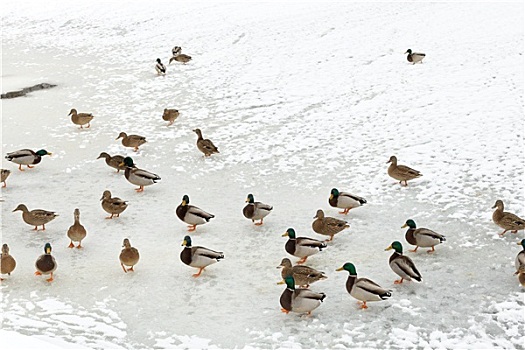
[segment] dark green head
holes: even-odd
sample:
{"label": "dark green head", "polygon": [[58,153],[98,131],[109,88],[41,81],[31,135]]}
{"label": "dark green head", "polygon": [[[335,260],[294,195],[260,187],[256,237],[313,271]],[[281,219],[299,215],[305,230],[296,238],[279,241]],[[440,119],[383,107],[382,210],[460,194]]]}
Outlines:
{"label": "dark green head", "polygon": [[124,165],[128,167],[135,167],[135,165],[132,158],[130,157],[126,157],[125,159],[124,157],[123,163],[119,164],[120,166]]}
{"label": "dark green head", "polygon": [[40,156],[50,155],[51,157],[52,153],[50,153],[43,149],[42,149],[40,150],[39,150],[36,152],[35,153]]}
{"label": "dark green head", "polygon": [[405,54],[409,53],[407,54],[412,54],[412,50],[410,49],[408,49],[405,53]]}
{"label": "dark green head", "polygon": [[44,252],[47,254],[51,254],[52,248],[50,244],[51,243],[46,243],[44,247]]}
{"label": "dark green head", "polygon": [[356,268],[355,268],[354,264],[346,262],[341,268],[336,269],[336,271],[341,271],[345,270],[348,271],[351,276],[357,276]]}
{"label": "dark green head", "polygon": [[524,249],[525,249],[525,239],[522,239],[520,243],[518,243],[519,246],[521,244]]}
{"label": "dark green head", "polygon": [[333,197],[337,198],[338,197],[340,193],[339,193],[338,189],[334,188],[331,191],[330,199],[335,198]]}
{"label": "dark green head", "polygon": [[190,247],[192,246],[192,242],[190,236],[185,236],[183,241],[182,246]]}
{"label": "dark green head", "polygon": [[188,195],[184,195],[182,199],[182,201],[181,205],[184,206],[189,204],[190,200],[189,201],[189,197]]}
{"label": "dark green head", "polygon": [[401,254],[403,253],[403,249],[402,244],[398,241],[394,241],[389,247],[384,250],[389,250],[394,249],[397,253]]}
{"label": "dark green head", "polygon": [[254,198],[253,194],[248,194],[246,201],[246,202],[250,203],[254,203]]}
{"label": "dark green head", "polygon": [[295,290],[295,283],[294,278],[290,275],[289,275],[284,278],[284,279],[288,289],[292,289]]}
{"label": "dark green head", "polygon": [[296,238],[296,234],[294,229],[293,228],[289,228],[282,236],[284,237],[288,236],[289,238],[294,239]]}
{"label": "dark green head", "polygon": [[412,219],[408,219],[402,227],[403,228],[408,227],[412,229],[415,229],[416,228],[416,224]]}

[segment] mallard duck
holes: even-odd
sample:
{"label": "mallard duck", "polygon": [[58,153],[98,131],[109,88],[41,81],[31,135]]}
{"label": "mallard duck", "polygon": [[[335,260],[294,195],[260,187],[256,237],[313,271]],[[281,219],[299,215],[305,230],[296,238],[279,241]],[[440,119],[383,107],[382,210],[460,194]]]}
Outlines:
{"label": "mallard duck", "polygon": [[297,237],[294,228],[290,228],[281,236],[285,237],[288,236],[289,238],[285,245],[285,250],[290,254],[297,257],[302,258],[296,264],[302,264],[306,261],[309,256],[316,254],[322,250],[322,249],[327,247],[326,243],[318,240],[305,237]]}
{"label": "mallard duck", "polygon": [[346,289],[351,296],[363,302],[361,306],[362,310],[368,308],[366,302],[386,300],[392,296],[392,291],[383,288],[376,283],[366,278],[357,278],[356,267],[351,263],[345,263],[342,267],[337,269],[336,271],[341,271],[345,270],[349,272],[349,276],[346,283]]}
{"label": "mallard duck", "polygon": [[43,149],[36,152],[29,149],[24,149],[9,153],[5,157],[7,160],[17,164],[19,164],[19,170],[23,172],[22,165],[26,165],[29,168],[34,168],[30,165],[35,165],[41,162],[42,156],[48,155],[51,156],[52,154]]}
{"label": "mallard duck", "polygon": [[260,222],[254,224],[258,226],[263,224],[263,219],[270,213],[273,208],[272,206],[259,202],[255,202],[253,194],[248,194],[246,201],[244,201],[248,203],[243,209],[243,215],[247,218],[252,220],[253,223],[256,220],[260,220]]}
{"label": "mallard duck", "polygon": [[323,210],[319,209],[316,214],[315,219],[312,224],[312,229],[317,233],[324,235],[331,236],[327,241],[333,241],[334,235],[349,227],[347,222],[336,218],[330,217],[325,217]]}
{"label": "mallard duck", "polygon": [[107,153],[105,152],[101,152],[97,159],[104,158],[107,165],[117,170],[117,174],[120,170],[124,170],[126,169],[125,165],[121,166],[119,165],[123,162],[125,157],[120,155],[111,156]]}
{"label": "mallard duck", "polygon": [[525,239],[523,239],[516,245],[521,245],[523,248],[524,249],[520,251],[516,257],[515,262],[515,266],[516,270],[519,270],[520,266],[521,266],[525,265]]}
{"label": "mallard duck", "polygon": [[81,242],[86,236],[87,232],[83,225],[80,224],[80,212],[78,208],[77,207],[74,211],[74,223],[68,230],[67,235],[71,242],[70,243],[68,247],[73,249],[74,245],[72,241],[79,242],[78,246],[76,248],[80,249],[81,247],[82,249]]}
{"label": "mallard duck", "polygon": [[68,116],[71,115],[71,119],[74,124],[79,125],[82,130],[83,126],[83,125],[87,124],[87,128],[90,128],[90,122],[94,117],[92,114],[88,113],[77,113],[77,109],[71,109],[70,114],[69,112]]}
{"label": "mallard duck", "polygon": [[422,174],[418,171],[410,168],[406,166],[397,164],[397,158],[392,155],[387,163],[391,163],[388,169],[388,175],[397,180],[399,180],[400,185],[403,185],[403,181],[405,182],[405,186],[409,186],[408,185],[407,181],[422,176]]}
{"label": "mallard duck", "polygon": [[1,177],[0,182],[3,182],[3,186],[1,187],[5,188],[7,185],[6,186],[6,181],[9,176],[11,172],[10,170],[4,169],[0,169],[0,173]]}
{"label": "mallard duck", "polygon": [[320,305],[326,297],[325,293],[320,293],[314,292],[308,289],[295,289],[295,283],[294,279],[290,274],[284,278],[284,280],[287,286],[280,297],[281,311],[287,314],[291,311],[298,313],[305,313],[308,315]]}
{"label": "mallard duck", "polygon": [[176,209],[176,214],[179,219],[188,224],[188,231],[195,231],[197,225],[208,223],[210,219],[216,217],[212,214],[208,213],[201,209],[195,206],[188,204],[190,203],[188,195],[184,195],[181,203]]}
{"label": "mallard duck", "polygon": [[432,253],[435,251],[434,247],[439,244],[443,243],[446,239],[445,236],[428,229],[424,228],[416,228],[416,223],[410,218],[401,228],[409,227],[410,228],[406,231],[405,238],[408,243],[417,247],[413,250],[408,250],[412,252],[416,252],[419,247],[431,247],[431,250],[427,250],[427,253]]}
{"label": "mallard duck", "polygon": [[291,275],[294,279],[297,286],[298,285],[307,288],[313,283],[323,279],[326,279],[327,277],[324,273],[313,268],[307,266],[301,265],[292,266],[290,259],[284,258],[281,263],[277,268],[282,268],[281,275],[283,280],[277,284],[284,284],[284,277]]}
{"label": "mallard duck", "polygon": [[43,226],[42,230],[45,230],[45,225],[54,219],[59,215],[54,212],[38,209],[36,209],[29,211],[27,207],[23,204],[19,204],[16,209],[13,210],[13,212],[18,211],[22,211],[22,215],[23,221],[30,225],[35,226],[34,230],[38,230],[38,226],[42,225]]}
{"label": "mallard duck", "polygon": [[34,274],[37,276],[50,274],[50,278],[46,279],[49,283],[53,281],[53,274],[57,267],[56,259],[51,255],[52,248],[50,243],[45,243],[44,250],[45,254],[40,255],[36,261],[35,266],[37,271]]}
{"label": "mallard duck", "polygon": [[420,273],[413,262],[409,257],[403,255],[403,249],[401,243],[395,240],[385,251],[393,249],[396,251],[392,255],[389,260],[389,264],[391,268],[395,273],[402,278],[399,280],[395,280],[394,284],[402,284],[404,279],[410,281],[413,279],[420,282],[422,278]]}
{"label": "mallard duck", "polygon": [[525,230],[525,220],[519,217],[512,213],[508,212],[504,212],[504,205],[501,200],[497,200],[495,204],[492,208],[498,208],[494,212],[492,218],[494,222],[499,226],[505,230],[498,235],[503,236],[507,231],[511,230],[512,233],[517,233],[518,230]]}
{"label": "mallard duck", "polygon": [[215,146],[211,140],[207,139],[203,139],[201,130],[199,129],[194,129],[193,131],[198,135],[197,146],[199,150],[203,153],[205,157],[210,156],[210,155],[215,153],[219,153],[219,151]]}
{"label": "mallard duck", "polygon": [[176,56],[176,55],[181,53],[182,49],[182,48],[178,46],[174,46],[172,49],[172,56]]}
{"label": "mallard duck", "polygon": [[204,269],[208,266],[217,262],[224,258],[223,252],[218,252],[204,247],[198,246],[192,247],[192,241],[190,236],[185,236],[182,245],[184,248],[180,254],[180,258],[183,263],[187,265],[192,267],[199,268],[198,273],[191,275],[194,277],[199,277]]}
{"label": "mallard duck", "polygon": [[180,114],[178,110],[174,109],[164,109],[163,115],[162,117],[164,121],[168,121],[170,123],[166,126],[169,126],[173,124],[176,118],[177,119],[179,115]]}
{"label": "mallard duck", "polygon": [[155,69],[156,69],[158,75],[165,75],[166,73],[166,68],[164,64],[163,64],[159,58],[157,58],[156,61]]}
{"label": "mallard duck", "polygon": [[521,242],[517,243],[517,244],[522,246],[523,250],[519,252],[517,256],[516,255],[515,264],[516,270],[515,274],[518,275],[518,279],[522,286],[525,287],[525,239],[522,239]]}
{"label": "mallard duck", "polygon": [[[13,270],[14,270],[16,266],[16,262],[14,258],[10,255],[9,250],[9,248],[7,244],[3,244],[2,249],[2,251],[0,257],[0,273],[10,275]],[[0,278],[0,281],[5,280],[2,278]]]}
{"label": "mallard duck", "polygon": [[414,64],[420,62],[425,58],[425,54],[423,53],[413,53],[411,49],[409,49],[404,53],[409,55],[407,57],[408,62],[410,62]]}
{"label": "mallard duck", "polygon": [[139,147],[143,144],[147,142],[145,137],[137,135],[130,135],[128,136],[125,132],[121,132],[117,138],[115,139],[117,140],[121,138],[122,138],[122,145],[126,147],[130,147],[134,148],[134,151],[137,152]]}
{"label": "mallard duck", "polygon": [[347,214],[352,209],[361,206],[368,202],[364,198],[345,192],[339,192],[337,188],[333,188],[330,195],[329,200],[329,204],[333,207],[344,209],[340,214]]}
{"label": "mallard duck", "polygon": [[108,219],[112,219],[114,216],[119,217],[120,213],[122,213],[128,206],[127,202],[117,197],[111,197],[111,193],[109,190],[105,190],[101,199],[100,198],[102,207],[107,213],[111,214],[111,216],[105,218]]}
{"label": "mallard duck", "polygon": [[[121,266],[126,274],[129,271],[134,271],[134,267],[138,262],[140,257],[137,249],[131,246],[129,239],[125,238],[123,241],[123,248],[121,252],[119,257]],[[126,269],[125,265],[126,266],[130,266],[130,268]]]}
{"label": "mallard duck", "polygon": [[192,58],[191,56],[184,54],[179,53],[174,55],[170,58],[169,63],[170,64],[174,61],[180,62],[184,64],[185,64],[191,60]]}
{"label": "mallard duck", "polygon": [[161,179],[158,175],[142,169],[137,168],[134,163],[132,157],[126,157],[123,162],[119,164],[121,166],[126,165],[125,176],[128,181],[133,184],[140,186],[135,190],[138,192],[144,191],[144,186],[148,186],[154,184]]}

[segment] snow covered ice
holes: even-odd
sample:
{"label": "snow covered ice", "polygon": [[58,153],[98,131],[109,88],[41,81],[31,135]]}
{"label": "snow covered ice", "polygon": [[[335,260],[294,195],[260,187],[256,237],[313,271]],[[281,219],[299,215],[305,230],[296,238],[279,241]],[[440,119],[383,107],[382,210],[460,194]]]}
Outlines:
{"label": "snow covered ice", "polygon": [[[514,274],[514,260],[524,231],[499,237],[500,228],[491,221],[493,203],[501,198],[507,210],[525,217],[523,87],[524,8],[522,3],[274,3],[126,2],[6,2],[2,7],[2,93],[44,82],[58,86],[2,102],[2,154],[24,148],[54,152],[34,168],[21,172],[3,158],[2,167],[12,170],[2,194],[2,243],[8,243],[18,266],[1,284],[2,346],[21,347],[30,335],[49,346],[105,349],[160,348],[525,348],[524,292]],[[286,254],[282,234],[291,226],[300,235],[324,240],[310,226],[317,209],[351,223],[326,249],[306,262],[329,276],[310,288],[328,296],[310,318],[280,312],[279,298],[283,289],[277,267]],[[422,283],[407,282],[397,286],[384,249],[396,239],[408,250],[401,227],[408,218],[447,237],[434,254],[408,252],[423,276]],[[190,275],[198,271],[183,264],[178,257],[187,228],[173,213],[186,193],[197,206],[216,216],[191,235],[194,244],[224,252],[225,259],[207,268],[197,280]],[[334,272],[346,262],[354,262],[358,274],[393,290],[392,297],[361,310],[344,288],[348,273]],[[101,152],[131,156],[139,167],[159,175],[163,179],[141,193],[97,156]],[[13,210],[20,203],[61,214],[42,231],[35,232]],[[343,216],[327,203],[332,187],[362,196],[369,202]],[[241,215],[247,193],[275,208],[259,228]],[[424,174],[404,188],[386,174],[390,155]],[[58,264],[52,284],[34,275],[34,263],[49,241]],[[130,203],[119,218],[106,220],[99,200],[105,189]],[[78,207],[87,233],[82,249],[68,249],[67,229],[73,224],[73,210]],[[126,236],[141,253],[134,273],[124,274],[117,259]],[[167,65],[167,76],[157,76],[154,67],[157,57],[167,64],[175,44],[194,59],[188,63]],[[123,131],[148,137],[137,154],[114,139]],[[196,127],[222,152],[205,159],[196,147]],[[89,129],[79,129],[67,115],[72,108],[95,116]],[[408,49],[427,54],[422,64],[410,65],[403,54]],[[164,108],[177,108],[181,114],[170,128],[162,118]]]}

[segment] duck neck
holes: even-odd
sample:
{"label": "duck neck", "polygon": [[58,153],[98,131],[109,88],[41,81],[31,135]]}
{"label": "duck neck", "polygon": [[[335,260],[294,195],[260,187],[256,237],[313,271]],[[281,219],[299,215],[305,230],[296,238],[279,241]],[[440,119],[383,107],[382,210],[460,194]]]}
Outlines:
{"label": "duck neck", "polygon": [[346,288],[349,294],[351,291],[355,282],[357,278],[357,275],[349,275],[346,284]]}
{"label": "duck neck", "polygon": [[417,244],[414,234],[416,229],[414,228],[410,228],[406,231],[405,238],[407,241],[409,243],[413,245],[417,245],[416,242]]}

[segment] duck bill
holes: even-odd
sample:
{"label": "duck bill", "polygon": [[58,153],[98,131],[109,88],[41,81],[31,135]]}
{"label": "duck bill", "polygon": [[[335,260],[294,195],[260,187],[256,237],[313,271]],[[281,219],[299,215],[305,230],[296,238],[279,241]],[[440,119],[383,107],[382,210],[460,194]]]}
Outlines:
{"label": "duck bill", "polygon": [[187,203],[184,199],[181,204],[182,206],[186,206],[187,204]]}
{"label": "duck bill", "polygon": [[246,198],[245,203],[249,203],[250,201],[251,200],[247,199]]}
{"label": "duck bill", "polygon": [[389,247],[384,250],[386,251],[388,251],[394,248],[391,247],[393,246],[389,246]]}
{"label": "duck bill", "polygon": [[277,285],[281,285],[287,283],[283,280],[281,280],[281,281],[277,283]]}
{"label": "duck bill", "polygon": [[119,166],[124,166],[125,164],[126,163],[123,162],[119,163]]}
{"label": "duck bill", "polygon": [[54,153],[48,152],[47,155],[52,156],[53,154]]}
{"label": "duck bill", "polygon": [[390,163],[392,161],[389,160],[385,163]]}
{"label": "duck bill", "polygon": [[284,232],[286,233],[282,234],[282,237],[284,237],[288,236],[288,232]]}
{"label": "duck bill", "polygon": [[409,227],[407,226],[409,225],[405,224],[400,228],[404,228]]}
{"label": "duck bill", "polygon": [[519,243],[518,241],[517,245],[521,245],[520,241]]}
{"label": "duck bill", "polygon": [[46,248],[46,254],[50,254],[51,252],[51,248]]}
{"label": "duck bill", "polygon": [[330,200],[334,198],[334,196],[332,193],[329,198]]}
{"label": "duck bill", "polygon": [[184,240],[181,245],[182,246],[186,246],[187,245],[187,241],[185,240]]}
{"label": "duck bill", "polygon": [[343,271],[343,267],[341,267],[335,270],[336,271]]}

